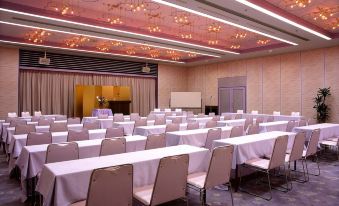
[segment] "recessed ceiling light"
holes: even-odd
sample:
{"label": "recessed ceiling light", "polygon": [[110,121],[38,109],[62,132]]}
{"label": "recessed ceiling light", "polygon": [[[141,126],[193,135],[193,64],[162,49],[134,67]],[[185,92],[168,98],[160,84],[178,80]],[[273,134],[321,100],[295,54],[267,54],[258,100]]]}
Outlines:
{"label": "recessed ceiling light", "polygon": [[310,33],[327,40],[331,40],[331,38],[323,34],[309,28],[297,23],[286,18],[273,12],[266,9],[253,3],[246,0],[235,0],[238,2],[248,6],[252,8],[268,15],[282,21],[286,23],[294,26]]}
{"label": "recessed ceiling light", "polygon": [[268,37],[280,41],[293,45],[298,45],[298,44],[281,38],[265,33],[248,27],[238,24],[228,21],[224,20],[224,19],[213,16],[210,15],[205,13],[190,9],[179,5],[162,0],[152,0],[152,1],[168,6],[175,8],[191,13],[201,16],[217,21],[239,28]]}

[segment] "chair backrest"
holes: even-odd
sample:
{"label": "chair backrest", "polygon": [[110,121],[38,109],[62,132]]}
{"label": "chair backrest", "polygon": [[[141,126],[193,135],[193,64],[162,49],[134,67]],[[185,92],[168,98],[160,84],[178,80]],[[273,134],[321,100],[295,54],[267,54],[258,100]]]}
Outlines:
{"label": "chair backrest", "polygon": [[160,112],[162,110],[159,108],[154,108],[154,112]]}
{"label": "chair backrest", "polygon": [[291,116],[300,116],[300,112],[291,112]]}
{"label": "chair backrest", "polygon": [[107,128],[106,131],[105,138],[110,138],[123,137],[124,135],[124,128],[122,127],[110,127],[112,128]]}
{"label": "chair backrest", "polygon": [[188,154],[184,154],[182,155],[165,157],[160,160],[153,189],[151,198],[150,205],[157,205],[173,200],[187,196],[186,195],[186,188],[189,160]]}
{"label": "chair backrest", "polygon": [[172,112],[170,111],[166,112],[165,111],[165,116],[172,116]]}
{"label": "chair backrest", "polygon": [[242,110],[237,110],[238,115],[239,114],[243,114],[245,112]]}
{"label": "chair backrest", "polygon": [[286,129],[286,132],[292,132],[292,131],[295,126],[295,121],[293,120],[289,120],[291,121],[288,121]]}
{"label": "chair backrest", "polygon": [[174,123],[178,124],[182,123],[182,118],[180,117],[176,117],[172,119],[172,123]]}
{"label": "chair backrest", "polygon": [[308,121],[305,119],[300,119],[299,122],[298,126],[300,127],[305,126],[309,125],[308,124]]}
{"label": "chair backrest", "polygon": [[34,116],[31,118],[31,122],[37,122],[42,118],[39,116]]}
{"label": "chair backrest", "polygon": [[17,120],[19,118],[15,117],[6,117],[5,122],[8,123],[9,123],[13,120]]}
{"label": "chair backrest", "polygon": [[67,120],[67,124],[80,124],[80,118],[78,117],[74,117],[76,118],[68,118]]}
{"label": "chair backrest", "polygon": [[224,184],[229,182],[231,173],[231,169],[233,156],[233,152],[234,148],[233,145],[226,145],[228,146],[223,146],[214,148],[210,159],[209,165],[206,176],[204,188],[207,189],[213,188],[213,187]]}
{"label": "chair backrest", "polygon": [[195,122],[191,122],[187,123],[187,130],[199,129],[199,122],[193,121]]}
{"label": "chair backrest", "polygon": [[86,206],[101,206],[122,205],[131,206],[133,201],[133,164],[126,164],[124,165],[114,166],[110,167],[97,169],[93,170],[91,176],[87,195]]}
{"label": "chair backrest", "polygon": [[133,121],[140,120],[141,119],[138,113],[131,113],[130,116],[130,120]]}
{"label": "chair backrest", "polygon": [[293,145],[290,153],[289,160],[290,162],[298,160],[302,158],[304,148],[306,137],[306,132],[301,132],[297,133],[294,139]]}
{"label": "chair backrest", "polygon": [[30,117],[30,112],[26,112],[28,111],[24,112],[21,112],[21,117]]}
{"label": "chair backrest", "polygon": [[235,115],[235,119],[242,119],[242,113],[239,113]]}
{"label": "chair backrest", "polygon": [[42,112],[40,111],[34,111],[34,116],[38,117],[42,116]]}
{"label": "chair backrest", "polygon": [[64,122],[60,123],[56,123],[52,122],[50,125],[50,127],[49,131],[52,132],[63,132],[68,130],[67,123],[62,123]]}
{"label": "chair backrest", "polygon": [[214,140],[218,140],[221,139],[221,128],[212,128],[214,129],[209,129],[207,133],[205,144],[205,146],[204,147],[210,150],[211,150],[213,145],[212,145]]}
{"label": "chair backrest", "polygon": [[17,113],[15,112],[9,112],[8,115],[8,117],[17,117]]}
{"label": "chair backrest", "polygon": [[169,108],[165,108],[164,111],[167,112],[171,112],[171,109]]}
{"label": "chair backrest", "polygon": [[53,124],[53,119],[44,119],[40,118],[38,121],[38,125],[41,126],[49,126],[52,122]]}
{"label": "chair backrest", "polygon": [[251,126],[253,123],[253,117],[246,117],[244,126],[244,130],[247,131],[248,128],[250,124]]}
{"label": "chair backrest", "polygon": [[288,136],[286,135],[282,136],[280,136],[276,138],[273,148],[272,154],[270,160],[268,169],[273,169],[277,167],[281,166],[285,164],[285,158],[287,147],[288,140]]}
{"label": "chair backrest", "polygon": [[163,116],[156,116],[155,119],[154,125],[165,125],[166,123],[166,118]]}
{"label": "chair backrest", "polygon": [[317,130],[313,130],[309,141],[308,144],[306,151],[306,157],[307,157],[316,153],[317,152],[317,148],[320,136],[320,134],[321,130],[319,129],[315,129]]}
{"label": "chair backrest", "polygon": [[156,120],[156,115],[154,114],[150,114],[147,116],[147,120]]}
{"label": "chair backrest", "polygon": [[166,125],[165,133],[168,132],[172,132],[181,130],[180,129],[180,124],[175,123],[171,123]]}
{"label": "chair backrest", "polygon": [[124,122],[124,116],[122,115],[115,114],[113,117],[113,122]]}
{"label": "chair backrest", "polygon": [[280,111],[273,111],[273,115],[280,115]]}
{"label": "chair backrest", "polygon": [[211,112],[207,115],[210,117],[214,117],[215,115],[215,113],[213,112]]}
{"label": "chair backrest", "polygon": [[68,131],[67,140],[67,142],[80,141],[89,140],[89,133],[87,129],[82,129],[81,131],[71,130]]}
{"label": "chair backrest", "polygon": [[116,154],[125,153],[126,151],[126,139],[122,137],[123,138],[111,138],[103,139],[101,143],[100,156],[112,155]]}
{"label": "chair backrest", "polygon": [[223,116],[224,120],[232,120],[232,115],[230,114],[224,114]]}
{"label": "chair backrest", "polygon": [[210,128],[217,127],[217,121],[209,120],[211,121],[207,121],[205,127],[206,128]]}
{"label": "chair backrest", "polygon": [[50,132],[36,133],[38,132],[29,132],[27,136],[26,146],[35,145],[47,144],[51,144],[52,142],[52,136]]}
{"label": "chair backrest", "polygon": [[252,124],[250,125],[249,126],[247,131],[247,135],[259,134],[260,130],[259,132],[260,128],[259,130],[259,125],[257,124]]}
{"label": "chair backrest", "polygon": [[14,119],[10,121],[10,123],[9,127],[16,127],[18,125],[26,125],[27,123],[27,121],[20,119]]}
{"label": "chair backrest", "polygon": [[98,119],[108,119],[108,116],[110,115],[106,114],[99,114],[98,117]]}
{"label": "chair backrest", "polygon": [[256,119],[256,124],[259,125],[259,124],[264,122],[264,117],[262,116],[258,116]]}
{"label": "chair backrest", "polygon": [[55,119],[55,121],[58,121],[67,120],[67,117],[65,116],[56,116]]}
{"label": "chair backrest", "polygon": [[257,110],[253,110],[252,109],[251,114],[256,114],[254,115],[258,114],[258,111]]}
{"label": "chair backrest", "polygon": [[266,122],[274,122],[274,116],[268,116]]}
{"label": "chair backrest", "polygon": [[166,145],[166,143],[165,134],[153,134],[148,136],[146,141],[145,150],[160,148],[165,147]]}
{"label": "chair backrest", "polygon": [[79,148],[77,143],[75,142],[66,142],[68,143],[64,143],[52,144],[48,145],[47,150],[46,160],[45,164],[50,163],[65,161],[74,160],[79,159]]}
{"label": "chair backrest", "polygon": [[21,134],[27,134],[31,132],[35,132],[36,131],[35,126],[36,125],[31,124],[29,125],[17,125],[15,128],[14,134],[16,135]]}
{"label": "chair backrest", "polygon": [[218,115],[214,116],[212,118],[213,121],[220,121],[220,116]]}
{"label": "chair backrest", "polygon": [[196,117],[201,118],[205,117],[205,114],[203,113],[198,113],[198,116]]}
{"label": "chair backrest", "polygon": [[181,108],[177,108],[176,107],[175,112],[182,112],[182,109]]}
{"label": "chair backrest", "polygon": [[98,121],[95,121],[91,122],[84,122],[83,127],[84,128],[88,130],[100,129],[100,122]]}
{"label": "chair backrest", "polygon": [[244,134],[244,130],[243,126],[233,126],[231,130],[230,137],[230,138],[235,137],[243,136]]}

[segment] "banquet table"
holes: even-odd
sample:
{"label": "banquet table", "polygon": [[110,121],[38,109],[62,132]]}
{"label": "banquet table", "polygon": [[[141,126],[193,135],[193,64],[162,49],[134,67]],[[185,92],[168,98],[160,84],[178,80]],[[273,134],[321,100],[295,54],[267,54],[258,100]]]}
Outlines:
{"label": "banquet table", "polygon": [[285,132],[287,127],[288,121],[273,121],[275,122],[271,122],[259,123],[259,129],[261,133],[266,132],[276,131],[280,131]]}
{"label": "banquet table", "polygon": [[293,144],[296,133],[290,132],[273,131],[269,132],[251,135],[237,137],[218,140],[213,141],[213,148],[220,146],[229,145],[233,145],[234,147],[232,166],[232,169],[236,169],[236,166],[242,164],[248,160],[265,156],[270,155],[272,152],[275,140],[278,136],[288,135],[288,144],[287,149],[291,149]]}
{"label": "banquet table", "polygon": [[[165,133],[166,127],[166,125],[154,125],[152,126],[144,126],[136,127],[134,133],[136,135],[147,136],[153,134],[160,134]],[[179,129],[182,130],[186,130],[187,128],[187,123],[181,123]]]}
{"label": "banquet table", "polygon": [[112,110],[110,109],[93,109],[92,111],[92,115],[93,117],[101,115],[104,115],[113,116]]}
{"label": "banquet table", "polygon": [[217,125],[218,127],[229,126],[243,126],[244,128],[246,119],[235,119],[233,120],[223,120],[217,121]]}
{"label": "banquet table", "polygon": [[187,116],[183,115],[178,116],[174,115],[175,116],[166,116],[166,119],[171,120],[178,119],[176,118],[181,118],[181,122],[184,123],[188,122],[187,121]]}
{"label": "banquet table", "polygon": [[206,123],[207,122],[213,119],[213,117],[205,117],[197,118],[199,117],[194,117],[192,118],[187,118],[188,120],[192,120],[198,122],[200,124],[201,123],[205,125]]}
{"label": "banquet table", "polygon": [[[205,145],[206,140],[208,131],[211,128],[205,128],[201,129],[187,130],[182,131],[168,132],[166,134],[166,146],[182,145],[184,144],[193,146],[202,147]],[[224,127],[220,127],[222,131],[221,138],[229,138],[232,127],[226,126]]]}
{"label": "banquet table", "polygon": [[306,132],[306,139],[309,140],[311,136],[312,131],[316,129],[320,129],[320,134],[319,141],[322,141],[332,137],[336,137],[339,136],[339,124],[327,123],[323,123],[321,124],[317,124],[299,127],[295,127],[293,131],[296,132],[302,132],[302,131]]}
{"label": "banquet table", "polygon": [[[124,134],[127,135],[132,135],[134,127],[135,122],[133,121],[127,121],[123,122],[115,122],[114,121],[113,126],[122,126],[124,129]],[[147,122],[147,126],[153,126],[155,122],[155,120],[148,120]]]}
{"label": "banquet table", "polygon": [[44,205],[64,206],[81,200],[86,199],[89,185],[89,181],[91,174],[94,169],[125,164],[133,164],[133,186],[138,187],[145,186],[154,183],[159,162],[161,158],[174,155],[189,154],[189,166],[188,173],[206,171],[207,164],[209,156],[209,152],[207,149],[195,147],[187,145],[176,146],[156,149],[133,152],[107,156],[97,157],[47,164],[45,164],[42,170],[36,189],[43,197]]}
{"label": "banquet table", "polygon": [[[261,114],[257,114],[245,113],[240,115],[242,115],[242,118],[246,118],[248,117],[256,119],[258,117],[264,117],[264,122],[266,121],[268,117],[272,116],[274,117],[274,121],[288,121],[292,120],[296,121],[300,121],[300,119],[304,118],[303,116],[299,116],[283,115],[279,115]],[[222,113],[222,115],[232,115],[232,119],[236,118],[234,117],[239,113]]]}

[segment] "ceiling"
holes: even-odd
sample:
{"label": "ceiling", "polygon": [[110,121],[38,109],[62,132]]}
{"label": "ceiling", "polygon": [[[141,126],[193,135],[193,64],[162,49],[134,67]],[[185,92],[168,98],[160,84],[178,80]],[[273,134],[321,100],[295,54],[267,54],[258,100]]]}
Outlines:
{"label": "ceiling", "polygon": [[[165,1],[153,0],[28,0],[0,0],[0,43],[18,45],[19,47],[40,48],[44,50],[61,50],[67,52],[86,53],[94,55],[107,55],[116,58],[125,58],[139,61],[162,62],[191,66],[206,63],[259,56],[331,46],[339,44],[339,0],[299,0],[297,5],[295,0],[249,0],[245,1],[237,0],[171,0]],[[274,13],[305,28],[313,31],[309,32],[268,15],[250,7],[248,3]]]}

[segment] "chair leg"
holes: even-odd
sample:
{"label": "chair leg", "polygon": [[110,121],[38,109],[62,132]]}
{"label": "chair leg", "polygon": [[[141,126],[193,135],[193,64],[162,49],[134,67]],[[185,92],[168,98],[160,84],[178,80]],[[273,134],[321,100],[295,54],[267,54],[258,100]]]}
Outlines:
{"label": "chair leg", "polygon": [[200,197],[201,205],[206,205],[206,190],[205,189],[201,189],[200,192]]}
{"label": "chair leg", "polygon": [[230,184],[228,186],[230,193],[232,206],[234,206],[233,195],[231,182],[227,183]]}

